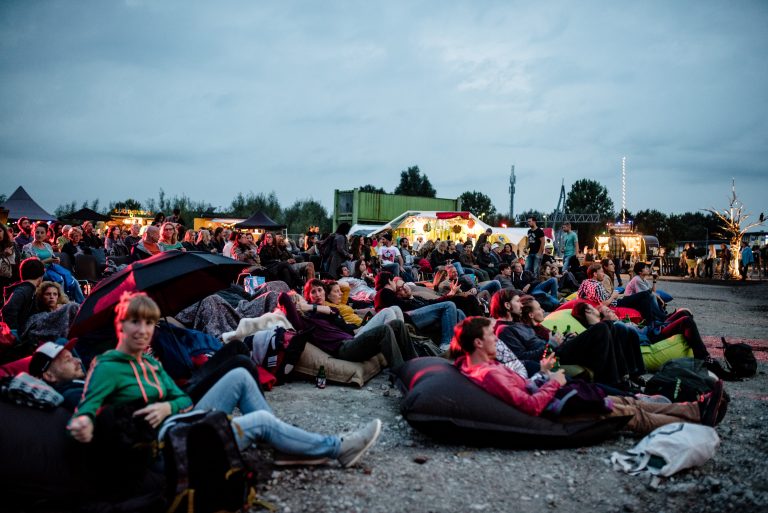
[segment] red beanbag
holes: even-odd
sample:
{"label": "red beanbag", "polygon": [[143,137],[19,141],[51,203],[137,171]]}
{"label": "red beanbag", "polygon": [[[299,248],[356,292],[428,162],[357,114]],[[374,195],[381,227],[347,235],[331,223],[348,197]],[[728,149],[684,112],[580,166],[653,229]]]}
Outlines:
{"label": "red beanbag", "polygon": [[[642,319],[641,313],[634,309],[626,307],[610,307],[622,321],[628,315],[632,322],[637,323]],[[581,299],[574,299],[563,304],[555,310],[566,310],[564,309],[572,310],[577,303],[584,302],[588,302],[588,301]],[[597,307],[596,303],[590,303]]]}

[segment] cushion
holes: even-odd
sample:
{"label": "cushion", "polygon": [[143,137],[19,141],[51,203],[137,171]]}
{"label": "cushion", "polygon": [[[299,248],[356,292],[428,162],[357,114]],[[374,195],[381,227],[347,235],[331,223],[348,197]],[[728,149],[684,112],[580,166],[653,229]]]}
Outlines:
{"label": "cushion", "polygon": [[[634,309],[626,307],[610,307],[622,321],[628,314],[631,321],[638,324],[642,318],[640,312]],[[555,311],[564,310],[572,310],[575,305],[580,302],[587,302],[582,299],[573,299],[559,306]]]}
{"label": "cushion", "polygon": [[577,291],[575,292],[574,292],[565,297],[566,301],[570,301],[578,298],[578,291]]}
{"label": "cushion", "polygon": [[401,412],[412,427],[430,436],[443,441],[468,445],[487,445],[528,448],[541,447],[571,447],[600,442],[625,425],[629,417],[591,418],[587,420],[557,421],[525,414],[484,391],[465,377],[446,359],[435,357],[424,357],[407,361],[395,371],[398,386],[405,395],[401,404]]}
{"label": "cushion", "polygon": [[387,362],[383,355],[379,354],[364,362],[352,362],[334,358],[312,344],[307,343],[299,361],[294,368],[291,374],[298,373],[314,379],[321,365],[325,367],[326,381],[345,384],[354,383],[360,388],[369,380],[380,372]]}
{"label": "cushion", "polygon": [[587,329],[577,320],[571,314],[572,310],[557,310],[557,311],[549,313],[541,324],[545,327],[551,330],[556,327],[559,333],[565,333],[566,329],[570,326],[570,331],[579,334]]}
{"label": "cushion", "polygon": [[679,334],[650,345],[640,345],[643,360],[647,371],[652,372],[658,371],[663,364],[670,360],[680,358],[693,358],[693,352],[682,335]]}

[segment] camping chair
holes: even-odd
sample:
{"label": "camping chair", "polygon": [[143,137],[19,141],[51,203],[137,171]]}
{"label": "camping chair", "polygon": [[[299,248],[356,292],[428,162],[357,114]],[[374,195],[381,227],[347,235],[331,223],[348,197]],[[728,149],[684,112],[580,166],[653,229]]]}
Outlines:
{"label": "camping chair", "polygon": [[85,295],[87,295],[86,291],[90,290],[92,284],[97,283],[100,279],[100,277],[97,266],[97,259],[92,255],[78,254],[75,258],[75,262],[73,274],[80,284]]}
{"label": "camping chair", "polygon": [[59,258],[61,266],[65,268],[71,272],[73,271],[73,263],[71,257],[68,253],[57,252],[53,254]]}

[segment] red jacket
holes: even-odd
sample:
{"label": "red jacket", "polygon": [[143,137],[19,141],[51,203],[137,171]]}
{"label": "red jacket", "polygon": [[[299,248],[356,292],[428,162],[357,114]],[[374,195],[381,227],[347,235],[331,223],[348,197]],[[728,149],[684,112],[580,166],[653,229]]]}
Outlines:
{"label": "red jacket", "polygon": [[533,394],[527,389],[529,381],[497,361],[494,360],[473,366],[466,354],[456,359],[455,364],[464,375],[487,392],[525,413],[538,417],[554,397],[556,392],[561,387],[557,381],[548,381]]}

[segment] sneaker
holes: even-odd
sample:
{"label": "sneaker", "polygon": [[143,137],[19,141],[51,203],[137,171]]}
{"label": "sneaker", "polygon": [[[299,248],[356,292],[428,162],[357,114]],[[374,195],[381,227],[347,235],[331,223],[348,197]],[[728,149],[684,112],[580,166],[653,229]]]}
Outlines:
{"label": "sneaker", "polygon": [[323,465],[328,463],[330,459],[326,457],[317,457],[295,454],[284,453],[276,450],[274,456],[273,464],[276,466],[286,467],[284,466],[310,466]]}
{"label": "sneaker", "polygon": [[704,394],[699,402],[700,412],[700,423],[706,425],[713,427],[717,424],[718,419],[718,415],[721,409],[724,394],[723,381],[719,379],[715,384],[713,389],[710,393]]}
{"label": "sneaker", "polygon": [[381,420],[375,419],[369,423],[363,428],[346,436],[342,437],[340,452],[338,460],[344,468],[348,468],[356,464],[367,451],[374,445],[380,434],[382,425]]}

